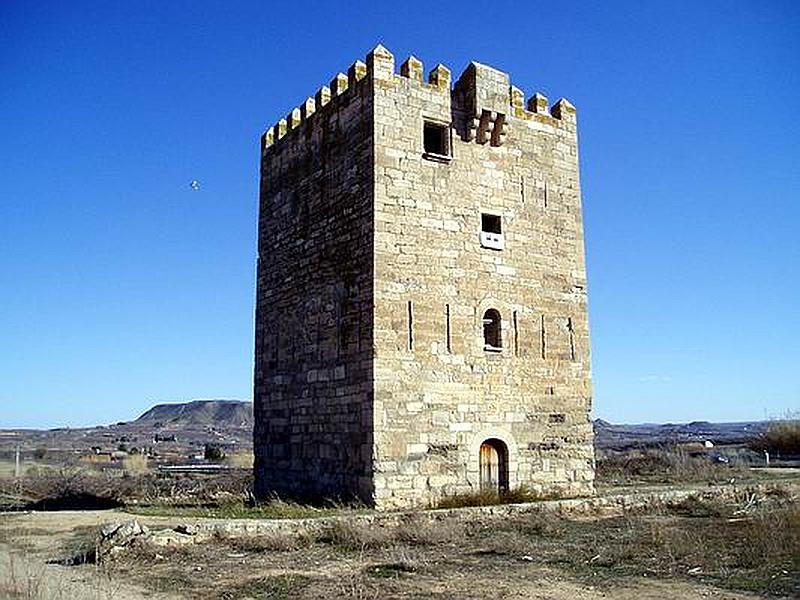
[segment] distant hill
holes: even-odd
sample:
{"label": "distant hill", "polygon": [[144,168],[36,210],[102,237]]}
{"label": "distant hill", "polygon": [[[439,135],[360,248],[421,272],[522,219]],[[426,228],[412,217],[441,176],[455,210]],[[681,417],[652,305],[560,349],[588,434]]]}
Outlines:
{"label": "distant hill", "polygon": [[597,447],[623,448],[631,446],[669,443],[698,442],[709,440],[717,444],[736,444],[745,443],[764,430],[769,423],[759,422],[713,423],[702,421],[674,424],[613,424],[598,418],[594,423],[595,443]]}
{"label": "distant hill", "polygon": [[253,407],[251,402],[235,400],[218,400],[197,400],[185,403],[155,405],[132,423],[139,425],[152,425],[159,422],[164,426],[183,428],[190,428],[212,426],[219,428],[253,428]]}

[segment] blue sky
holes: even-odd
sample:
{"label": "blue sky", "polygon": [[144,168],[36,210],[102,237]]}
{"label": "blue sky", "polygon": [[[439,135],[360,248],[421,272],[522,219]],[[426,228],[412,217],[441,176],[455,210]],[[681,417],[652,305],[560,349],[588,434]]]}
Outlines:
{"label": "blue sky", "polygon": [[800,408],[800,149],[800,2],[638,2],[519,3],[421,3],[7,2],[0,3],[0,418],[0,427],[82,425],[130,419],[154,403],[204,397],[251,398],[255,240],[260,132],[381,41],[401,60],[413,52],[430,68],[440,61],[458,74],[472,58],[511,72],[513,82],[527,93],[569,98],[578,108],[588,266],[596,415],[616,422],[756,419]]}

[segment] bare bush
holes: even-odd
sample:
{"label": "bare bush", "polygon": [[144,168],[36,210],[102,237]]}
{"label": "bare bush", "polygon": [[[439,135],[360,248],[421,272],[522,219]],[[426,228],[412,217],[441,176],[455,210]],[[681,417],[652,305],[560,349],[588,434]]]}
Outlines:
{"label": "bare bush", "polygon": [[320,541],[328,543],[346,550],[361,550],[384,547],[388,545],[393,541],[395,533],[391,527],[344,519],[336,519],[320,537]]}
{"label": "bare bush", "polygon": [[639,481],[648,481],[664,483],[697,482],[702,481],[722,481],[747,475],[747,471],[742,465],[718,462],[711,456],[703,454],[696,455],[677,444],[665,444],[660,446],[640,449],[623,453],[614,453],[598,459],[596,465],[597,481],[615,484],[626,484]]}
{"label": "bare bush", "polygon": [[742,545],[741,551],[738,556],[738,564],[745,567],[754,567],[771,564],[782,557],[786,560],[796,560],[800,555],[800,505],[791,502],[788,506],[757,513],[743,522],[744,538],[747,543]]}
{"label": "bare bush", "polygon": [[217,536],[218,539],[236,551],[249,553],[272,552],[286,552],[298,550],[311,546],[315,541],[315,536],[308,532],[302,531],[293,534],[277,532],[266,533],[254,536],[234,536],[230,537],[222,536]]}
{"label": "bare bush", "polygon": [[416,516],[412,516],[405,522],[399,525],[394,532],[393,538],[397,543],[414,546],[432,546],[464,538],[466,528],[465,523],[450,519],[432,522]]}
{"label": "bare bush", "polygon": [[524,485],[507,491],[485,490],[448,496],[443,497],[437,504],[436,508],[456,508],[508,504],[525,503],[557,498],[561,497],[557,490],[546,494],[535,492]]}
{"label": "bare bush", "polygon": [[774,455],[781,456],[787,456],[800,455],[800,418],[793,416],[786,418],[772,421],[764,432],[750,442],[750,447],[755,450],[760,451],[766,451]]}
{"label": "bare bush", "polygon": [[[126,471],[99,471],[84,467],[63,467],[59,469],[40,469],[17,481],[0,480],[0,494],[12,494],[32,502],[73,497],[91,497],[113,501],[120,504],[135,504],[200,505],[218,502],[240,502],[243,507],[252,484],[252,472],[243,470],[236,470],[214,475],[183,475],[165,474],[146,471],[141,472],[141,463],[126,464]],[[125,460],[144,461],[146,457],[138,455]]]}

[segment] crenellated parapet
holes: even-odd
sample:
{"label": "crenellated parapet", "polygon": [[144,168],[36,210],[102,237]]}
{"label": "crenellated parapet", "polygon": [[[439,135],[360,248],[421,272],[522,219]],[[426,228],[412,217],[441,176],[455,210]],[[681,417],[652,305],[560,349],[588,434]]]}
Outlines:
{"label": "crenellated parapet", "polygon": [[300,129],[317,115],[335,107],[340,99],[355,92],[362,82],[369,81],[377,85],[391,85],[399,78],[404,78],[433,91],[452,94],[453,106],[467,114],[465,140],[496,146],[502,145],[509,131],[509,117],[524,120],[555,124],[559,122],[572,124],[576,123],[576,108],[563,97],[550,108],[547,97],[537,93],[526,100],[524,92],[510,83],[509,74],[477,62],[471,62],[453,86],[450,69],[440,63],[430,71],[426,82],[422,60],[410,55],[399,67],[399,73],[395,73],[395,56],[381,44],[366,55],[366,61],[356,60],[345,73],[338,73],[327,86],[323,87],[267,130],[262,137],[262,152],[274,145],[293,131]]}
{"label": "crenellated parapet", "polygon": [[[338,100],[357,88],[361,82],[371,73],[367,63],[357,59],[349,68],[346,73],[337,73],[328,85],[321,87],[313,97],[309,97],[298,107],[291,110],[288,115],[266,130],[262,136],[262,152],[276,144],[290,132],[300,129],[317,115],[324,112],[337,104]],[[379,46],[371,54],[378,52],[383,47]]]}

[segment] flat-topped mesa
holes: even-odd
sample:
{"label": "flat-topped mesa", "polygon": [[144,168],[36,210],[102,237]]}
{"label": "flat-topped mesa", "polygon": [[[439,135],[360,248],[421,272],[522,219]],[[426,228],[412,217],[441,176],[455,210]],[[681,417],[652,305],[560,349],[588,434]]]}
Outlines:
{"label": "flat-topped mesa", "polygon": [[508,116],[526,120],[549,118],[574,124],[576,120],[576,109],[568,100],[562,99],[549,108],[547,98],[537,92],[526,101],[523,90],[511,85],[509,74],[484,64],[472,60],[451,89],[452,78],[450,69],[440,63],[432,70],[425,81],[423,62],[412,54],[399,66],[399,74],[395,72],[395,59],[393,54],[382,45],[377,45],[366,57],[366,61],[356,60],[345,73],[338,73],[328,85],[321,88],[298,107],[289,112],[286,117],[268,129],[262,136],[262,151],[266,151],[289,133],[300,128],[317,113],[354,89],[364,80],[370,80],[376,85],[390,84],[398,77],[406,78],[427,87],[449,92],[453,97],[453,105],[466,113],[473,121],[467,125],[467,139],[477,139],[480,144],[491,140],[493,145],[499,145],[507,134]]}

